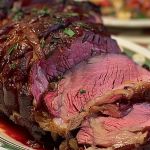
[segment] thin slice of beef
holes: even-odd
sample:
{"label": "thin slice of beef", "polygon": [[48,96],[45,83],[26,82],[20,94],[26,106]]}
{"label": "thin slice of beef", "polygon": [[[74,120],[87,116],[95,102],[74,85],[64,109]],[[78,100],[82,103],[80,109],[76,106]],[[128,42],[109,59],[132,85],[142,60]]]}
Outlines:
{"label": "thin slice of beef", "polygon": [[97,146],[102,147],[112,147],[112,149],[115,149],[123,147],[131,146],[135,146],[139,145],[144,144],[148,137],[149,130],[150,124],[150,104],[148,103],[144,103],[140,104],[134,104],[133,109],[127,116],[121,118],[105,117],[95,117],[89,118],[83,123],[81,128],[77,136],[78,143],[80,144]]}
{"label": "thin slice of beef", "polygon": [[132,104],[136,101],[147,100],[149,99],[150,79],[150,73],[142,68],[138,66],[131,60],[127,57],[122,55],[116,54],[106,54],[99,56],[95,56],[87,60],[82,62],[66,73],[60,81],[56,83],[54,91],[50,91],[45,95],[44,100],[46,106],[49,112],[49,115],[44,114],[40,116],[39,114],[35,116],[37,121],[43,129],[55,132],[59,134],[64,134],[68,131],[77,128],[80,124],[83,119],[87,116],[93,114],[101,113],[102,115],[106,115],[116,117],[121,117],[127,115],[132,109]]}

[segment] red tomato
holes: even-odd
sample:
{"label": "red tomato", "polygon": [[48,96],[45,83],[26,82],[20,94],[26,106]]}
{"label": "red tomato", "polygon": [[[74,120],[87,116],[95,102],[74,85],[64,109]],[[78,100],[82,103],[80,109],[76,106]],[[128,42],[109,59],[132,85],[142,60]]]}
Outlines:
{"label": "red tomato", "polygon": [[110,1],[111,0],[90,0],[91,2],[97,5],[104,6],[104,7],[111,6],[112,5]]}
{"label": "red tomato", "polygon": [[108,7],[106,6],[111,6],[113,4],[108,0],[100,0],[101,2],[100,1],[101,6]]}
{"label": "red tomato", "polygon": [[128,0],[127,3],[127,7],[130,8],[139,8],[140,4],[140,0]]}

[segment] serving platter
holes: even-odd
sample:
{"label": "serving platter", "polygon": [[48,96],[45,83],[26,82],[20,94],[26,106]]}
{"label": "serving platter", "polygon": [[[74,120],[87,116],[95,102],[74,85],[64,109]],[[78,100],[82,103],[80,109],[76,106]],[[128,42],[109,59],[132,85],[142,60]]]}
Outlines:
{"label": "serving platter", "polygon": [[107,26],[112,27],[116,27],[131,28],[150,28],[150,21],[149,17],[148,19],[129,19],[127,20],[115,18],[116,17],[103,16],[102,19],[103,19],[103,23]]}
{"label": "serving platter", "polygon": [[[18,140],[15,140],[19,138],[15,138],[19,135],[19,133],[16,128],[15,126],[13,129],[13,126],[5,123],[1,118],[1,115],[0,118],[0,150],[39,150],[39,149],[35,148],[34,149],[24,144],[24,142],[22,142],[22,138]],[[117,40],[118,43],[124,53],[125,53],[135,61],[139,64],[141,65],[146,64],[148,66],[150,66],[150,50],[139,45],[124,39],[120,38],[116,36],[112,36],[113,39]],[[150,145],[147,145],[143,147],[137,150],[150,150]],[[15,132],[8,132],[8,130],[12,130]],[[20,135],[22,134],[21,132]],[[24,140],[24,137],[23,138]],[[40,149],[41,150],[41,147]]]}
{"label": "serving platter", "polygon": [[4,132],[1,132],[0,135],[0,143],[1,141],[0,146],[0,150],[33,150],[33,148],[31,148],[22,144],[23,143],[19,142],[16,140],[12,138]]}

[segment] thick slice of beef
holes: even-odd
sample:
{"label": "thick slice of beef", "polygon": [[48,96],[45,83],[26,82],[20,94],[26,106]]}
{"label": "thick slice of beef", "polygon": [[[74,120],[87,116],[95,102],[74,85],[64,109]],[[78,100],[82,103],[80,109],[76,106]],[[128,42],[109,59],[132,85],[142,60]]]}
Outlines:
{"label": "thick slice of beef", "polygon": [[95,117],[87,119],[82,125],[82,126],[77,136],[78,144],[82,144],[105,147],[112,147],[112,149],[116,149],[121,147],[125,147],[125,146],[143,144],[147,140],[149,131],[150,123],[150,104],[148,103],[144,103],[140,104],[134,104],[132,111],[126,116],[121,118],[103,117]]}
{"label": "thick slice of beef", "polygon": [[105,115],[116,117],[121,117],[128,114],[132,109],[132,103],[135,103],[135,100],[145,100],[149,98],[150,80],[150,73],[142,68],[138,66],[131,60],[127,57],[122,55],[116,54],[106,54],[108,55],[96,56],[91,58],[87,60],[82,62],[69,71],[65,73],[62,80],[55,84],[54,91],[50,91],[45,95],[44,100],[46,105],[49,112],[49,116],[44,113],[41,117],[39,114],[35,116],[37,121],[43,129],[55,132],[60,134],[64,134],[67,130],[71,130],[76,128],[87,115],[94,114],[99,112]]}

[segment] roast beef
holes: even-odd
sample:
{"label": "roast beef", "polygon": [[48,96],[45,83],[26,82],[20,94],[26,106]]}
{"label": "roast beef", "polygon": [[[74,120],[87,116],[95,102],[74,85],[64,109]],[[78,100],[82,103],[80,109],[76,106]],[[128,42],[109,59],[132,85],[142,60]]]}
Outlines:
{"label": "roast beef", "polygon": [[[91,15],[84,12],[85,8],[80,7],[77,10],[81,10],[76,12],[75,5],[69,4],[70,8],[68,5],[61,7],[63,11],[60,13],[59,5],[56,5],[48,7],[44,5],[36,5],[18,10],[22,12],[21,19],[13,20],[16,14],[12,14],[10,21],[0,29],[0,104],[0,111],[7,115],[12,120],[16,123],[26,127],[35,138],[39,139],[41,133],[44,134],[38,126],[34,119],[32,112],[33,110],[37,109],[37,103],[33,104],[33,99],[36,102],[41,99],[42,95],[48,90],[52,88],[50,85],[61,77],[65,71],[71,68],[81,61],[98,54],[111,52],[114,53],[120,53],[120,50],[117,44],[110,36],[102,25],[93,24],[91,20]],[[45,89],[41,93],[41,81]],[[43,108],[42,102],[40,102],[40,108]],[[70,64],[66,64],[67,60]]]}
{"label": "roast beef", "polygon": [[[0,3],[0,26],[8,24],[12,23],[10,22],[18,21],[22,20],[28,17],[33,20],[36,20],[38,16],[51,14],[51,15],[55,14],[55,16],[58,12],[62,14],[67,12],[67,16],[75,16],[79,15],[81,20],[84,20],[88,22],[95,23],[102,23],[102,20],[101,20],[99,8],[91,3],[86,2],[82,2],[82,6],[81,3],[70,0],[65,1],[57,0],[22,0],[18,1],[14,0],[1,0]],[[87,8],[89,10],[88,13],[86,12]]]}
{"label": "roast beef", "polygon": [[[72,2],[65,2],[60,4],[56,1],[48,1],[47,5],[33,3],[32,1],[22,4],[28,6],[31,3],[32,7],[24,7],[8,15],[8,20],[4,26],[0,29],[0,111],[2,112],[17,124],[26,128],[36,140],[41,140],[49,131],[55,138],[55,134],[67,138],[67,142],[63,142],[67,147],[69,138],[76,137],[79,144],[88,146],[96,149],[104,148],[111,149],[141,144],[148,140],[149,124],[149,120],[150,78],[150,73],[146,70],[136,64],[126,56],[122,55],[116,41],[111,38],[102,24],[96,24],[102,21],[97,19],[98,11],[95,7],[89,7],[90,11],[87,13],[86,3],[80,7],[80,4]],[[77,148],[77,143],[73,140]]]}
{"label": "roast beef", "polygon": [[134,104],[132,111],[126,116],[122,118],[104,117],[97,117],[89,118],[83,123],[81,128],[77,136],[78,142],[80,144],[97,146],[102,147],[109,147],[113,149],[115,149],[123,147],[128,146],[132,147],[133,145],[137,146],[140,144],[142,144],[147,140],[149,131],[150,121],[149,123],[150,115],[150,104],[148,103],[144,103],[140,104]]}
{"label": "roast beef", "polygon": [[94,114],[101,113],[102,115],[106,115],[118,118],[126,115],[132,110],[132,106],[135,102],[139,102],[142,100],[146,101],[149,97],[148,93],[150,88],[150,73],[142,68],[138,66],[131,60],[127,57],[122,55],[116,54],[106,54],[99,56],[95,56],[87,60],[82,62],[69,71],[67,71],[63,77],[58,83],[55,83],[55,87],[53,91],[50,91],[46,93],[44,98],[44,102],[49,112],[49,116],[43,115],[44,116],[37,115],[36,118],[42,128],[46,130],[55,132],[62,135],[70,130],[75,129],[79,126],[83,119],[89,115]]}

